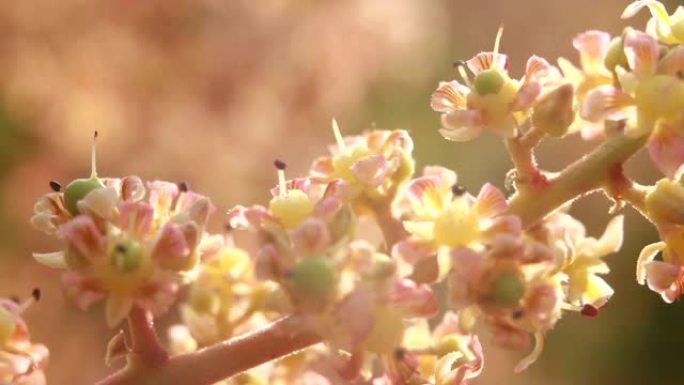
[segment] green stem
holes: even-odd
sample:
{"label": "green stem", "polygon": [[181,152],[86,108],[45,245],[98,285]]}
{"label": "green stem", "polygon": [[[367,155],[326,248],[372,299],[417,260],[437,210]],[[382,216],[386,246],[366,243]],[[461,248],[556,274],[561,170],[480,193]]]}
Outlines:
{"label": "green stem", "polygon": [[569,166],[558,175],[548,181],[546,185],[534,190],[522,190],[516,193],[509,201],[509,207],[505,214],[511,214],[519,216],[526,227],[535,223],[567,202],[603,187],[610,183],[611,178],[618,176],[622,177],[622,164],[644,146],[648,137],[632,138],[624,135],[620,135],[610,139],[590,153]]}

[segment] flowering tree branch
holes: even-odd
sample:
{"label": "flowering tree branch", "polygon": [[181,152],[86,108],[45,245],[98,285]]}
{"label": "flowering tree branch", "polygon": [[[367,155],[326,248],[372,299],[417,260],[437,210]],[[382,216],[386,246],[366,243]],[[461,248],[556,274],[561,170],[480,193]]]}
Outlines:
{"label": "flowering tree branch", "polygon": [[148,345],[141,351],[136,351],[136,343],[159,341],[151,328],[151,322],[143,321],[147,319],[139,312],[135,311],[130,315],[129,322],[133,345],[128,364],[125,368],[98,383],[98,385],[169,385],[173,384],[196,385],[207,385],[229,377],[259,365],[308,347],[321,341],[320,336],[302,329],[295,316],[285,317],[263,327],[237,337],[224,341],[194,352],[162,359],[158,352],[151,352]]}
{"label": "flowering tree branch", "polygon": [[509,207],[506,213],[518,215],[526,227],[542,219],[547,215],[567,202],[601,188],[607,188],[612,185],[611,181],[617,177],[623,177],[622,170],[623,163],[642,148],[646,142],[647,137],[633,138],[623,135],[619,135],[610,139],[590,153],[569,166],[556,176],[548,180],[548,184],[540,187],[533,192],[525,189],[519,191],[511,198]]}

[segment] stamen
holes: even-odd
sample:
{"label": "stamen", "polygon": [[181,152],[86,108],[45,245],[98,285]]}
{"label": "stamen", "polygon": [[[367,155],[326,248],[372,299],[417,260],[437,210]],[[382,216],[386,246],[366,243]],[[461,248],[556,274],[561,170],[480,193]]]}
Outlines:
{"label": "stamen", "polygon": [[516,366],[514,370],[515,373],[520,373],[536,361],[542,353],[544,345],[544,340],[542,332],[537,332],[534,334],[535,340],[535,346],[531,353],[520,361]]}
{"label": "stamen", "polygon": [[470,88],[472,88],[472,84],[471,82],[468,74],[464,67],[465,64],[464,64],[457,67],[457,71],[458,71],[464,83]]}
{"label": "stamen", "polygon": [[98,136],[98,131],[94,131],[92,147],[91,160],[91,174],[90,178],[95,178],[97,177],[96,164],[96,144]]}
{"label": "stamen", "polygon": [[346,145],[345,143],[338,124],[335,118],[332,118],[332,127],[336,142],[341,152],[345,152],[346,150]]}
{"label": "stamen", "polygon": [[498,55],[500,46],[500,42],[502,37],[504,27],[502,23],[498,29],[495,41],[493,52],[492,62],[492,66],[495,66],[497,63]]}
{"label": "stamen", "polygon": [[50,188],[54,191],[56,192],[60,192],[62,187],[60,183],[59,182],[55,180],[51,180],[49,183]]}
{"label": "stamen", "polygon": [[511,317],[515,320],[517,320],[521,318],[525,315],[525,311],[522,309],[516,309],[518,310],[514,310],[511,314]]}
{"label": "stamen", "polygon": [[187,182],[186,181],[182,181],[178,183],[178,185],[179,191],[184,192],[188,192],[189,190],[189,186]]}
{"label": "stamen", "polygon": [[34,288],[32,291],[31,296],[22,303],[20,304],[18,309],[17,310],[17,315],[21,315],[22,314],[30,307],[35,303],[39,301],[41,297],[41,292],[39,288]]}
{"label": "stamen", "polygon": [[463,186],[458,184],[454,184],[451,188],[452,194],[455,196],[461,196],[466,193],[467,189]]}
{"label": "stamen", "polygon": [[583,308],[583,307],[562,302],[560,306],[562,310],[573,311],[577,312],[581,312]]}
{"label": "stamen", "polygon": [[287,189],[285,175],[284,169],[285,170],[287,166],[286,163],[280,160],[275,160],[274,163],[275,166],[278,170],[278,176],[279,196],[281,197],[285,196],[287,192]]}

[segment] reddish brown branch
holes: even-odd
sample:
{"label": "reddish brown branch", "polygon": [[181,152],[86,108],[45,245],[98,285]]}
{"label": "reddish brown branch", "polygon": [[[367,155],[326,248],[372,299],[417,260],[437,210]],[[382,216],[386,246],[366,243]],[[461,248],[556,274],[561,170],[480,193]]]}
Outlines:
{"label": "reddish brown branch", "polygon": [[[174,384],[193,385],[209,385],[264,363],[292,353],[320,342],[321,338],[310,331],[302,330],[293,316],[280,319],[262,328],[191,353],[175,356],[153,366],[140,362],[134,364],[130,361],[125,368],[102,381],[97,385],[170,385]],[[151,337],[144,332],[139,341]]]}

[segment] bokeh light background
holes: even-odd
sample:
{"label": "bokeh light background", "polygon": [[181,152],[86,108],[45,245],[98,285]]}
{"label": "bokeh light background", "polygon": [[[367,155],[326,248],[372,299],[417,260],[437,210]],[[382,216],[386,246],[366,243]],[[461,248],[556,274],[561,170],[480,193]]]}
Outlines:
{"label": "bokeh light background", "polygon": [[[0,2],[0,294],[26,296],[35,285],[44,289],[44,300],[25,315],[36,340],[48,345],[52,353],[47,372],[49,384],[91,384],[109,371],[102,363],[107,340],[116,332],[106,328],[101,307],[83,314],[62,297],[58,273],[32,262],[31,251],[47,251],[56,246],[28,225],[34,201],[47,190],[50,178],[65,182],[88,173],[90,140],[94,129],[100,131],[99,166],[101,176],[139,175],[145,179],[187,180],[194,189],[211,196],[219,209],[214,220],[220,226],[222,213],[236,203],[265,203],[275,178],[271,163],[276,156],[289,162],[289,174],[303,173],[331,140],[330,117],[337,116],[344,133],[356,133],[368,127],[409,129],[414,137],[419,166],[438,163],[456,169],[462,184],[475,191],[488,180],[502,187],[504,174],[511,166],[501,143],[489,134],[469,144],[448,143],[438,136],[439,115],[429,109],[429,96],[439,81],[453,78],[452,62],[491,49],[498,24],[506,25],[501,49],[512,57],[512,73],[518,78],[529,55],[538,54],[554,62],[559,55],[577,61],[570,39],[586,29],[602,29],[617,35],[628,24],[618,18],[627,1],[609,0],[348,0],[344,1],[284,0],[15,0]],[[475,384],[556,384],[611,385],[684,383],[678,351],[684,344],[684,308],[681,304],[665,305],[657,295],[636,284],[633,270],[640,247],[656,240],[655,231],[631,209],[627,209],[626,241],[622,251],[607,258],[613,271],[608,279],[617,292],[609,306],[594,320],[568,313],[548,336],[546,350],[539,362],[521,375],[512,374],[513,364],[523,355],[486,345],[486,372]],[[543,167],[555,171],[595,145],[572,138],[546,142],[539,153]],[[608,219],[609,202],[597,193],[575,204],[572,212],[585,221],[591,234],[599,236]],[[641,182],[652,182],[657,176],[643,155],[630,163],[630,172]],[[629,23],[642,28],[647,18],[644,13]],[[160,322],[162,327],[178,317],[174,312]],[[680,2],[668,1],[670,11]]]}

